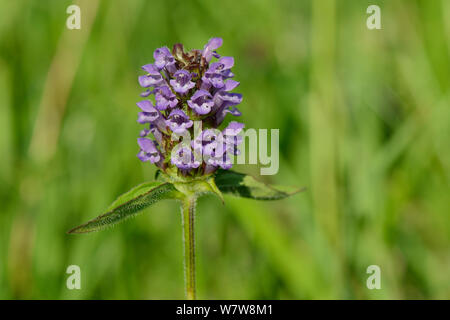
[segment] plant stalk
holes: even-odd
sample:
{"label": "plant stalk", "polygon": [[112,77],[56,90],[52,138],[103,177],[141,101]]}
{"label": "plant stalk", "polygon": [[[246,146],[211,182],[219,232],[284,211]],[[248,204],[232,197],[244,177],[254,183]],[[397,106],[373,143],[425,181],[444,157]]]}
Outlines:
{"label": "plant stalk", "polygon": [[182,213],[184,249],[184,260],[185,282],[185,287],[186,299],[191,300],[196,300],[195,269],[195,235],[194,231],[196,198],[195,196],[186,196],[182,204]]}

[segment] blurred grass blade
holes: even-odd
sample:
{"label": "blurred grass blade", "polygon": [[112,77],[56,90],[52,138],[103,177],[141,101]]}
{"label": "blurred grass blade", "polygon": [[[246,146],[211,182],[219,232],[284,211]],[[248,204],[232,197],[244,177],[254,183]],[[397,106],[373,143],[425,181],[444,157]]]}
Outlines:
{"label": "blurred grass blade", "polygon": [[234,195],[240,197],[249,198],[257,200],[275,200],[282,199],[304,190],[295,187],[271,186],[257,180],[252,176],[228,170],[219,170],[216,175],[215,182],[217,186],[222,193]]}
{"label": "blurred grass blade", "polygon": [[115,224],[123,220],[132,216],[147,207],[161,200],[168,199],[177,199],[180,195],[180,194],[171,183],[156,182],[148,182],[137,186],[121,196],[109,206],[105,213],[92,220],[67,232],[70,234],[91,232],[100,230],[104,228]]}

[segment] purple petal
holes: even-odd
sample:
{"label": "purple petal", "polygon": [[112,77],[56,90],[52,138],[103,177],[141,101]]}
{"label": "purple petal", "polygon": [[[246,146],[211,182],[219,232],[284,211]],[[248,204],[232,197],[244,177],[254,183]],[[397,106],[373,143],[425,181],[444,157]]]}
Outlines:
{"label": "purple petal", "polygon": [[153,105],[151,101],[147,100],[144,100],[137,103],[136,103],[138,107],[142,109],[145,112],[155,112],[156,110]]}
{"label": "purple petal", "polygon": [[143,66],[142,65],[142,69],[149,73],[151,75],[160,75],[160,73],[157,67],[153,64],[147,64]]}
{"label": "purple petal", "polygon": [[223,40],[220,38],[213,38],[209,40],[209,41],[204,47],[202,55],[208,63],[212,58],[213,54],[214,50],[215,50],[222,46]]}
{"label": "purple petal", "polygon": [[161,75],[158,76],[154,75],[142,75],[144,76],[139,76],[138,80],[140,85],[141,86],[145,88],[153,86],[157,86],[162,84],[164,81]]}
{"label": "purple petal", "polygon": [[201,97],[205,96],[212,97],[210,93],[209,92],[205,90],[200,89],[198,90],[197,90],[191,98],[191,100],[195,100]]}
{"label": "purple petal", "polygon": [[239,134],[245,126],[243,123],[235,122],[237,121],[231,121],[228,125],[223,131],[225,135],[230,136],[235,136]]}
{"label": "purple petal", "polygon": [[143,151],[141,150],[137,155],[137,156],[142,162],[146,162],[150,160],[151,156]]}
{"label": "purple petal", "polygon": [[232,57],[222,57],[221,59],[220,57],[219,64],[220,62],[223,66],[223,69],[229,69],[233,67],[234,65],[234,58]]}
{"label": "purple petal", "polygon": [[174,109],[170,114],[168,118],[168,120],[166,120],[166,125],[174,132],[178,134],[181,134],[193,125],[193,121],[189,119],[189,118],[183,111],[179,109]]}
{"label": "purple petal", "polygon": [[158,152],[158,151],[153,141],[149,139],[145,138],[137,138],[138,144],[143,151],[147,153],[153,153]]}
{"label": "purple petal", "polygon": [[226,81],[225,84],[224,90],[227,91],[227,92],[232,90],[236,88],[236,87],[240,85],[240,82],[233,80],[234,79],[230,79]]}

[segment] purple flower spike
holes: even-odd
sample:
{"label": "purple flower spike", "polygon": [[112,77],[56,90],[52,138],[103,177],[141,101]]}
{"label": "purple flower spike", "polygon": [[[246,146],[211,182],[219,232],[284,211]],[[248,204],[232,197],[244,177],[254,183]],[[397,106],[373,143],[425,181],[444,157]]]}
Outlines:
{"label": "purple flower spike", "polygon": [[209,41],[204,47],[202,54],[202,55],[208,63],[210,62],[214,54],[214,50],[215,50],[222,46],[223,40],[220,38],[213,38],[209,40]]}
{"label": "purple flower spike", "polygon": [[[219,168],[228,169],[232,167],[231,156],[239,154],[238,146],[243,142],[242,132],[244,124],[232,121],[221,131],[217,130],[227,115],[240,116],[240,111],[235,107],[242,102],[242,94],[232,92],[241,84],[233,79],[234,75],[232,71],[236,60],[230,56],[222,56],[215,51],[221,47],[223,42],[221,38],[211,38],[202,50],[194,49],[187,52],[182,44],[175,44],[171,52],[166,46],[156,49],[153,54],[154,62],[141,67],[147,73],[139,78],[139,82],[145,91],[140,95],[146,99],[137,103],[142,111],[138,115],[138,123],[149,124],[140,134],[139,144],[141,148],[138,157],[143,161],[157,161],[157,154],[161,158],[156,164],[166,173],[170,175],[175,174],[187,177],[193,177],[211,174]],[[194,120],[200,121],[205,129],[198,134],[194,127]],[[182,142],[176,143],[172,140],[172,134],[184,136]],[[185,140],[186,135],[193,140]],[[153,95],[155,99],[146,98]]]}
{"label": "purple flower spike", "polygon": [[195,110],[195,112],[201,115],[203,115],[209,113],[214,104],[214,102],[211,95],[208,91],[200,89],[196,92],[188,102],[189,107]]}
{"label": "purple flower spike", "polygon": [[181,94],[185,94],[186,93],[195,86],[195,83],[191,81],[192,77],[190,73],[188,71],[184,70],[178,70],[174,75],[175,79],[170,80],[171,85],[175,91]]}
{"label": "purple flower spike", "polygon": [[174,132],[178,134],[180,134],[184,132],[193,125],[193,121],[189,119],[189,118],[183,111],[179,109],[174,109],[170,114],[167,121],[166,122],[167,126]]}
{"label": "purple flower spike", "polygon": [[174,58],[167,47],[163,47],[155,50],[153,55],[155,60],[155,63],[156,67],[160,70],[164,68],[164,67],[171,73],[175,73],[176,71],[176,62]]}
{"label": "purple flower spike", "polygon": [[149,161],[152,163],[157,163],[161,160],[161,156],[153,141],[149,139],[145,138],[138,138],[138,145],[139,145],[141,149],[139,153],[138,154],[138,158],[142,161],[144,162]]}
{"label": "purple flower spike", "polygon": [[175,95],[170,89],[168,86],[162,86],[155,90],[156,94],[155,93],[156,107],[159,110],[166,110],[169,106],[169,108],[173,108],[178,104],[178,100]]}

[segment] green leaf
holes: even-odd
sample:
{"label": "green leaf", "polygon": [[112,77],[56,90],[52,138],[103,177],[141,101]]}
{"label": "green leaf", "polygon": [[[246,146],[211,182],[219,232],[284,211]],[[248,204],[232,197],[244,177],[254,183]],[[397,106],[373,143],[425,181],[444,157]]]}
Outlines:
{"label": "green leaf", "polygon": [[219,170],[216,175],[215,182],[217,186],[222,193],[234,195],[240,197],[249,198],[257,200],[275,200],[282,199],[302,191],[305,190],[292,187],[276,186],[271,186],[257,180],[251,176],[244,174],[228,170]]}
{"label": "green leaf", "polygon": [[105,213],[92,220],[67,232],[70,234],[79,233],[85,233],[100,230],[104,228],[115,224],[134,215],[145,208],[161,200],[168,199],[179,199],[181,195],[171,183],[155,182],[144,183],[135,187],[121,196],[109,206]]}

